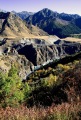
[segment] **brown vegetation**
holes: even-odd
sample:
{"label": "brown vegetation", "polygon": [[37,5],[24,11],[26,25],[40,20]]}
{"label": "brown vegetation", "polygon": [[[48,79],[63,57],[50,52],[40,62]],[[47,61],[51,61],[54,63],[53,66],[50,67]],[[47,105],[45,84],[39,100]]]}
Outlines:
{"label": "brown vegetation", "polygon": [[2,109],[1,107],[0,112],[0,120],[80,120],[81,118],[81,103],[74,104],[70,104],[66,103],[61,105],[55,106],[53,105],[49,107],[45,108],[42,107],[38,108],[34,106],[33,108],[27,108],[22,106],[19,108],[13,108],[7,107],[6,109]]}
{"label": "brown vegetation", "polygon": [[[81,120],[81,59],[80,59],[73,61],[63,65],[64,64],[59,64],[53,68],[49,67],[47,70],[43,69],[36,71],[36,72],[29,77],[32,78],[25,83],[24,84],[19,82],[19,85],[17,80],[19,79],[16,70],[12,68],[8,74],[8,76],[5,76],[6,77],[5,79],[3,74],[1,78],[1,76],[0,75],[1,85],[2,86],[0,89],[1,90],[0,95],[2,95],[4,99],[4,101],[1,100],[0,107],[1,105],[0,112],[0,119],[3,120]],[[6,93],[6,96],[3,96],[2,92]],[[15,95],[16,97],[17,103],[15,100]],[[13,94],[13,89],[14,88],[15,88],[14,91],[15,90]],[[14,83],[12,88],[12,84],[10,83]],[[8,85],[9,87],[6,86]],[[18,101],[18,106],[17,104]],[[17,81],[17,85],[16,83]],[[4,86],[4,90],[3,88]],[[20,93],[21,91],[21,95]],[[5,104],[4,102],[5,100]]]}

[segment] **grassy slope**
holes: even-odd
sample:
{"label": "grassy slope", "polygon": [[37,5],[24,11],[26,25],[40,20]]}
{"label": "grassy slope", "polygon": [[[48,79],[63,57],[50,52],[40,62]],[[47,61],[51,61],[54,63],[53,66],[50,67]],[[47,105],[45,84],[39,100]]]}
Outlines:
{"label": "grassy slope", "polygon": [[[5,119],[15,120],[20,120],[24,119],[31,120],[76,120],[81,119],[81,81],[81,55],[77,55],[72,57],[74,58],[73,60],[68,62],[65,60],[66,61],[64,65],[62,64],[57,64],[57,66],[55,67],[48,67],[45,71],[45,69],[37,71],[31,78],[28,82],[30,83],[28,84],[34,83],[32,88],[32,93],[31,93],[29,98],[26,99],[28,99],[25,104],[28,105],[28,103],[32,105],[32,102],[34,102],[34,105],[38,105],[33,107],[28,108],[24,106],[23,105],[18,108],[14,108],[8,107],[6,109],[0,108],[0,119],[6,120]],[[37,79],[38,83],[36,83],[36,79],[33,78],[35,78],[41,74],[41,75],[45,75],[46,74],[43,79],[40,75],[40,83]],[[49,106],[50,107],[45,107],[45,106]],[[70,58],[72,58],[71,56]],[[49,73],[51,74],[48,74]],[[44,106],[41,106],[42,105]]]}

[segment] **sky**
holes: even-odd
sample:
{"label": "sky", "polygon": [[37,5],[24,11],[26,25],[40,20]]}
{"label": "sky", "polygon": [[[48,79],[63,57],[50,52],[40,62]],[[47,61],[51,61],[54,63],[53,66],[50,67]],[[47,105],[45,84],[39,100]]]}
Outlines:
{"label": "sky", "polygon": [[81,15],[81,0],[0,0],[0,9],[6,10],[7,11],[11,11],[13,10],[18,12],[25,11],[32,12],[36,12],[44,8],[48,8],[54,11],[56,11],[60,13],[64,12],[65,13],[73,14],[77,14]]}

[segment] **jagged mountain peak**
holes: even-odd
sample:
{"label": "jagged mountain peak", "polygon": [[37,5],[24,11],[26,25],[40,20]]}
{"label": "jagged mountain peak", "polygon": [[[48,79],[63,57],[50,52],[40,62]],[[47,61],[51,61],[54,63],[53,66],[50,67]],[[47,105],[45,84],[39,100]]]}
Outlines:
{"label": "jagged mountain peak", "polygon": [[47,8],[45,8],[41,10],[33,15],[26,18],[26,20],[28,23],[32,23],[32,24],[37,26],[47,32],[48,34],[53,35],[57,35],[57,36],[62,38],[70,36],[72,34],[80,34],[81,32],[81,26],[78,21],[79,21],[81,20],[77,20],[77,24],[75,23],[76,19],[81,17],[81,16],[80,16],[76,14],[72,14],[60,13],[62,14],[55,12],[54,12],[51,10]]}
{"label": "jagged mountain peak", "polygon": [[48,11],[54,12],[48,8],[44,8],[41,10],[39,11],[50,12]]}
{"label": "jagged mountain peak", "polygon": [[58,14],[58,13],[51,10],[47,8],[45,8],[41,10],[34,14],[35,16],[35,14],[38,15],[42,15],[44,17],[52,17],[52,16],[56,17]]}

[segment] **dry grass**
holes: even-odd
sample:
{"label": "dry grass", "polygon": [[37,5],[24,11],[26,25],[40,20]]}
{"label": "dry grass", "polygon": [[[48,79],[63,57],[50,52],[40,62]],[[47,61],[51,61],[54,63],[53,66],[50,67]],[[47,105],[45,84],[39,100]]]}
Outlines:
{"label": "dry grass", "polygon": [[[45,39],[46,40],[52,37],[52,38],[56,38],[56,36],[54,36],[50,35],[46,36],[42,35],[44,36],[37,35],[33,35],[29,34],[31,35],[20,36],[22,35],[18,36],[14,37],[16,36],[6,36],[8,37],[3,36],[0,38],[4,38],[15,39],[14,41],[17,40],[21,39],[22,36],[22,38],[35,39]],[[58,37],[57,36],[57,38],[58,38]]]}
{"label": "dry grass", "polygon": [[72,42],[76,42],[81,43],[81,39],[77,38],[68,37],[60,40],[64,40]]}
{"label": "dry grass", "polygon": [[0,120],[81,120],[80,116],[81,114],[81,103],[73,104],[64,103],[64,104],[56,106],[52,105],[52,106],[47,108],[39,107],[40,108],[35,107],[31,108],[27,108],[22,106],[19,108],[13,108],[7,107],[5,110],[1,108],[0,111]]}

